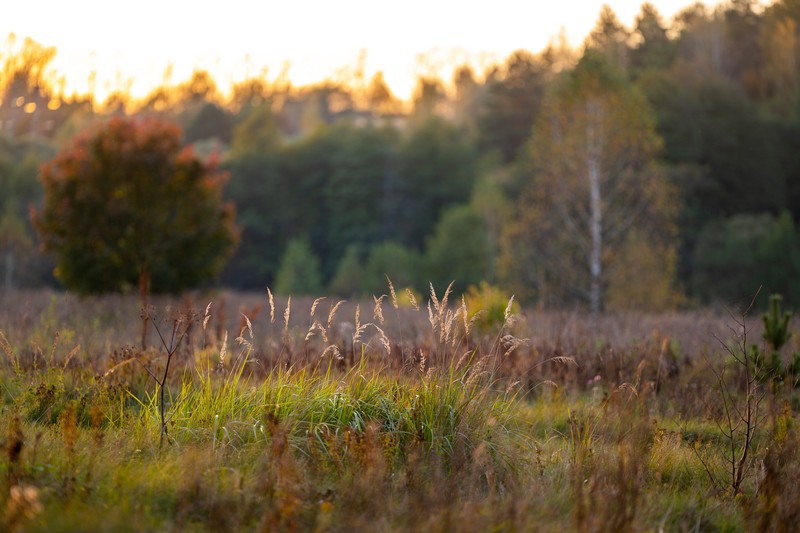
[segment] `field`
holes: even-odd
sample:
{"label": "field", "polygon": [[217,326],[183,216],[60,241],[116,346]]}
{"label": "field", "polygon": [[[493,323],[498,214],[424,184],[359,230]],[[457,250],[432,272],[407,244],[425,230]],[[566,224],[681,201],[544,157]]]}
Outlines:
{"label": "field", "polygon": [[[143,313],[134,297],[79,298],[65,293],[33,292],[6,294],[0,305],[2,460],[0,464],[0,529],[7,531],[644,531],[789,530],[800,521],[800,443],[794,375],[764,374],[761,313],[736,311],[589,316],[576,312],[537,312],[487,298],[484,312],[471,320],[475,304],[443,293],[418,297],[420,310],[406,294],[388,292],[383,300],[337,303],[336,299],[287,298],[235,293],[196,294],[180,299],[155,298]],[[783,358],[800,349],[795,335],[781,351]]]}

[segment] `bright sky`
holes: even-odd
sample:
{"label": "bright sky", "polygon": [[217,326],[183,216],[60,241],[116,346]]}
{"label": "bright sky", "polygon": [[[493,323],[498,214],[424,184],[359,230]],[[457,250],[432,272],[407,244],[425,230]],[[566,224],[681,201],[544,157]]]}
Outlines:
{"label": "bright sky", "polygon": [[[367,80],[380,69],[394,92],[403,99],[410,96],[418,73],[426,71],[417,58],[427,53],[448,77],[452,67],[469,60],[478,68],[503,59],[520,47],[538,53],[563,27],[571,44],[578,46],[594,25],[603,3],[610,4],[624,25],[631,26],[643,0],[434,0],[406,0],[397,3],[372,0],[228,0],[211,2],[206,0],[139,0],[127,3],[104,0],[41,0],[34,2],[6,0],[0,12],[0,44],[12,31],[19,40],[29,36],[42,45],[58,47],[52,67],[67,80],[66,92],[88,93],[90,73],[96,72],[95,93],[101,101],[109,91],[130,85],[130,92],[138,98],[162,82],[166,68],[172,64],[172,83],[185,81],[196,67],[210,71],[223,91],[233,82],[257,75],[266,67],[268,79],[274,80],[289,61],[289,77],[296,86],[326,79],[344,67],[355,65],[361,51],[366,50],[365,73]],[[667,20],[693,0],[651,0]]]}

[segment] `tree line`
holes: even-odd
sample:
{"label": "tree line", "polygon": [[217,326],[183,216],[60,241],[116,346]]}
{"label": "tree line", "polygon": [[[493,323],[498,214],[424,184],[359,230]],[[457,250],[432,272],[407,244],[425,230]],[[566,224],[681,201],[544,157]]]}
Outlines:
{"label": "tree line", "polygon": [[229,99],[223,99],[210,75],[199,70],[186,82],[158,88],[135,107],[120,93],[98,106],[88,99],[59,97],[44,75],[55,51],[28,40],[3,63],[0,108],[0,174],[2,270],[6,284],[30,286],[52,283],[53,258],[39,252],[27,208],[43,205],[44,192],[38,177],[38,163],[51,159],[86,126],[117,117],[158,117],[180,125],[183,140],[204,160],[214,159],[228,176],[222,195],[235,206],[239,243],[212,283],[242,289],[260,289],[267,285],[292,293],[331,291],[350,296],[384,291],[386,273],[396,285],[423,289],[429,281],[442,286],[454,280],[459,291],[484,280],[505,288],[525,301],[548,307],[584,305],[592,309],[662,309],[735,300],[762,291],[783,293],[789,302],[800,301],[800,243],[795,229],[800,209],[800,5],[782,0],[761,9],[749,0],[734,0],[713,9],[694,3],[666,22],[651,4],[643,4],[633,28],[626,28],[607,6],[579,51],[557,42],[540,52],[519,51],[481,74],[466,66],[456,70],[451,81],[421,76],[412,102],[405,109],[378,73],[365,85],[328,82],[298,88],[281,79],[252,78],[236,85]]}

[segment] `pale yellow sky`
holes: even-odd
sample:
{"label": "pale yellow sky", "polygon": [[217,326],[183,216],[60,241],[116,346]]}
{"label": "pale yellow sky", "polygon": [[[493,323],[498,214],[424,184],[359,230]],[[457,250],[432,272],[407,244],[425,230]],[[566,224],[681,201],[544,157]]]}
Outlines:
{"label": "pale yellow sky", "polygon": [[[469,61],[478,68],[503,59],[514,50],[524,48],[538,53],[563,27],[572,45],[578,46],[593,26],[604,2],[612,6],[622,23],[630,27],[644,0],[478,0],[406,0],[402,2],[381,2],[362,0],[260,0],[191,1],[181,0],[139,0],[131,3],[102,0],[41,0],[34,2],[6,0],[0,11],[0,42],[12,31],[19,39],[30,37],[41,44],[59,49],[52,67],[67,80],[67,92],[88,93],[90,73],[96,71],[95,92],[100,100],[110,91],[130,83],[130,93],[139,98],[162,81],[165,69],[172,64],[172,83],[186,80],[196,67],[211,71],[224,93],[232,82],[259,74],[264,68],[272,81],[289,61],[289,76],[296,86],[322,80],[349,65],[355,65],[361,51],[366,50],[365,75],[367,79],[380,69],[394,92],[404,100],[411,94],[417,74],[428,68],[441,68],[447,77],[454,66]],[[652,0],[667,21],[692,0]],[[426,54],[433,59],[432,66],[420,66],[419,54]]]}

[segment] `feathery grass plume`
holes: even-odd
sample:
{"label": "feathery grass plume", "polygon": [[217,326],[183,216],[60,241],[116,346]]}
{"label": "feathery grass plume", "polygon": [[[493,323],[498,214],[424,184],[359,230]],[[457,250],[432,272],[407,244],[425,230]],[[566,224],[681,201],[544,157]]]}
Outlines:
{"label": "feathery grass plume", "polygon": [[318,298],[313,301],[310,311],[310,317],[312,318],[314,317],[315,311],[318,305],[322,300],[326,299],[326,297],[320,297]]}
{"label": "feathery grass plume", "polygon": [[439,328],[439,341],[446,343],[446,335],[445,333],[446,319],[445,315],[447,302],[449,296],[452,290],[453,282],[451,282],[446,289],[441,301],[437,300],[432,283],[430,285],[431,293],[431,297],[434,302],[434,307],[436,311],[438,328]]}
{"label": "feathery grass plume", "polygon": [[220,347],[220,357],[218,365],[218,369],[221,370],[224,368],[225,359],[227,354],[227,348],[228,334],[227,329],[223,335],[222,343]]}
{"label": "feathery grass plume", "polygon": [[431,282],[429,282],[430,291],[430,295],[432,300],[434,304],[434,308],[438,311],[440,308],[440,304],[435,292],[434,288]]}
{"label": "feathery grass plume", "polygon": [[420,356],[419,367],[420,372],[424,374],[425,372],[427,362],[427,358],[424,351],[421,349],[418,351],[420,352]]}
{"label": "feathery grass plume", "polygon": [[315,320],[313,324],[310,327],[305,338],[305,342],[309,340],[314,336],[314,331],[319,331],[321,336],[325,342],[328,342],[328,339],[326,330],[318,320]]}
{"label": "feathery grass plume", "polygon": [[244,336],[243,335],[245,328],[248,332],[250,339],[252,340],[254,339],[252,327],[252,324],[249,318],[243,313],[241,313],[243,318],[245,322],[245,326],[240,332],[240,336]]}
{"label": "feathery grass plume", "polygon": [[209,302],[206,308],[205,309],[202,322],[202,330],[205,332],[209,321],[211,316],[210,313],[212,302]]}
{"label": "feathery grass plume", "polygon": [[243,335],[246,328],[243,328],[240,335],[234,340],[239,346],[244,346],[247,348],[251,348],[252,346],[251,342],[247,341],[244,337]]}
{"label": "feathery grass plume", "polygon": [[291,296],[289,296],[287,300],[287,305],[284,312],[284,332],[288,332],[290,315],[291,311]]}
{"label": "feathery grass plume", "polygon": [[313,337],[314,333],[315,329],[316,331],[317,322],[314,322],[309,328],[306,335],[304,339],[304,341],[308,341],[309,340]]}
{"label": "feathery grass plume", "polygon": [[479,318],[487,312],[483,309],[479,309],[472,317],[469,321],[467,330],[467,334],[469,334],[472,330],[474,326],[474,325]]}
{"label": "feathery grass plume", "polygon": [[267,287],[267,291],[268,295],[270,310],[270,323],[274,323],[275,321],[275,308],[273,295],[269,287]]}
{"label": "feathery grass plume", "polygon": [[637,390],[631,383],[625,382],[618,386],[614,393],[621,393],[626,391],[630,393],[637,398],[639,397]]}
{"label": "feathery grass plume", "polygon": [[210,309],[211,311],[212,302],[210,301],[207,305],[204,312],[202,322],[202,349],[205,350],[206,346],[207,338],[207,334],[206,336],[208,322],[210,321],[211,316]]}
{"label": "feathery grass plume", "polygon": [[355,330],[355,331],[353,335],[353,345],[355,348],[355,344],[361,342],[361,338],[363,333],[369,325],[373,325],[370,323],[365,323]]}
{"label": "feathery grass plume", "polygon": [[452,280],[446,289],[441,301],[441,307],[440,312],[442,312],[442,310],[446,308],[448,299],[450,294],[451,294],[454,282]]}
{"label": "feathery grass plume", "polygon": [[432,309],[430,301],[428,303],[428,313],[429,321],[431,325],[432,331],[434,338],[436,337],[437,327],[437,321]]}
{"label": "feathery grass plume", "polygon": [[325,349],[320,356],[320,359],[324,358],[328,353],[332,353],[333,358],[339,358],[341,355],[339,350],[337,346],[335,345],[329,345]]}
{"label": "feathery grass plume", "polygon": [[508,321],[512,318],[511,312],[514,299],[514,295],[512,295],[509,300],[506,308],[504,312],[504,320],[506,324],[506,325],[510,325]]}
{"label": "feathery grass plume", "polygon": [[580,367],[574,357],[568,356],[555,356],[546,360],[562,364],[566,366],[571,366],[575,368]]}
{"label": "feathery grass plume", "polygon": [[360,321],[360,305],[357,304],[356,308],[355,319],[355,330],[352,338],[353,342],[353,347],[355,350],[355,345],[360,341],[362,334],[371,323],[361,324]]}
{"label": "feathery grass plume", "polygon": [[465,301],[464,295],[462,293],[461,300],[461,309],[464,327],[464,331],[465,337],[469,336],[472,324],[472,322],[468,316],[468,310]]}
{"label": "feathery grass plume", "polygon": [[456,338],[456,329],[455,325],[457,320],[461,313],[461,309],[460,308],[453,312],[452,310],[448,310],[446,314],[444,331],[445,329],[444,340],[445,344],[452,342],[455,346]]}
{"label": "feathery grass plume", "polygon": [[65,357],[64,362],[62,366],[63,369],[66,369],[69,363],[74,356],[79,352],[81,348],[81,344],[79,343],[70,350]]}
{"label": "feathery grass plume", "polygon": [[508,385],[505,391],[506,396],[507,395],[509,394],[520,384],[520,380],[515,380]]}
{"label": "feathery grass plume", "polygon": [[521,339],[517,338],[512,335],[506,335],[501,338],[501,346],[506,349],[503,355],[503,359],[519,347],[524,345],[528,343],[530,339]]}
{"label": "feathery grass plume", "polygon": [[465,383],[465,388],[470,388],[479,379],[485,374],[488,362],[488,358],[484,356],[479,359],[474,366],[470,369],[469,373],[469,377]]}
{"label": "feathery grass plume", "polygon": [[474,357],[475,351],[473,350],[467,350],[469,351],[465,351],[462,355],[457,361],[453,369],[457,370],[462,367],[467,359],[472,357],[473,355]]}
{"label": "feathery grass plume", "polygon": [[347,300],[340,300],[334,305],[330,308],[327,320],[327,330],[330,330],[334,316],[342,304],[343,305]]}
{"label": "feathery grass plume", "polygon": [[414,309],[419,312],[420,308],[415,297],[413,292],[410,288],[406,288],[405,290],[408,297],[409,301]]}
{"label": "feathery grass plume", "polygon": [[379,324],[383,325],[384,321],[382,310],[382,300],[387,296],[382,294],[380,298],[373,296],[375,302],[375,306],[373,312],[373,320],[377,320]]}
{"label": "feathery grass plume", "polygon": [[116,364],[106,371],[102,376],[104,378],[112,374],[117,370],[130,364],[134,362],[140,362],[138,363],[143,364],[139,359],[135,357],[131,357]]}
{"label": "feathery grass plume", "polygon": [[385,274],[388,284],[390,291],[391,298],[393,307],[396,309],[399,307],[396,293],[390,278],[389,278],[388,274]]}
{"label": "feathery grass plume", "polygon": [[441,321],[442,327],[440,333],[440,339],[444,344],[448,343],[450,335],[450,331],[452,327],[452,311],[449,310],[445,312],[442,322]]}
{"label": "feathery grass plume", "polygon": [[380,337],[380,341],[387,353],[387,357],[391,355],[391,348],[390,343],[385,333],[378,325],[372,324],[375,329],[379,332]]}

